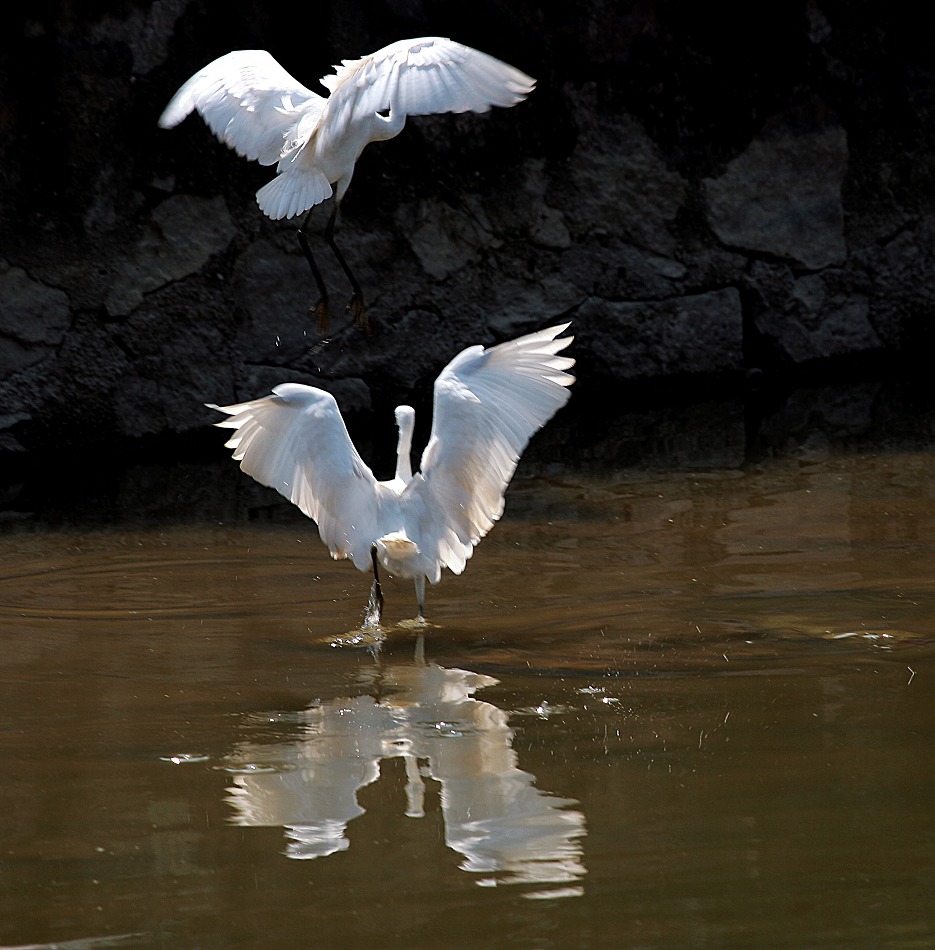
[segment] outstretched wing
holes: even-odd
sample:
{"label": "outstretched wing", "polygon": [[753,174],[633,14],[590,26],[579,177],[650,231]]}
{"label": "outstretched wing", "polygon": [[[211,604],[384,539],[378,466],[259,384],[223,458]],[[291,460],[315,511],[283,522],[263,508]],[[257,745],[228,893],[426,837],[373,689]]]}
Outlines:
{"label": "outstretched wing", "polygon": [[262,484],[274,488],[317,522],[321,537],[336,559],[350,557],[359,569],[366,570],[370,567],[370,544],[379,533],[376,529],[378,484],[373,474],[355,449],[334,397],[322,390],[301,384],[287,383],[275,387],[272,395],[248,402],[227,406],[209,405],[230,416],[215,425],[236,430],[226,443],[243,470]]}
{"label": "outstretched wing", "polygon": [[329,125],[340,126],[351,119],[390,109],[401,115],[423,115],[448,112],[486,112],[493,106],[510,107],[522,101],[534,88],[535,80],[513,67],[487,54],[442,37],[426,37],[395,42],[362,59],[343,61],[334,74],[322,78],[321,83],[333,93],[328,101]]}
{"label": "outstretched wing", "polygon": [[220,57],[195,74],[179,89],[158,120],[162,128],[172,128],[196,109],[218,138],[241,155],[264,165],[274,164],[308,140],[327,100],[297,82],[268,52],[261,50],[237,50]]}
{"label": "outstretched wing", "polygon": [[419,513],[419,550],[431,572],[428,580],[437,583],[440,565],[460,574],[478,541],[489,531],[503,511],[505,492],[528,440],[568,401],[574,377],[564,371],[574,366],[574,359],[557,355],[572,342],[573,336],[557,338],[568,326],[568,322],[488,349],[478,346],[468,348],[450,362],[435,382],[432,433],[422,457],[421,470],[402,494],[411,511]]}

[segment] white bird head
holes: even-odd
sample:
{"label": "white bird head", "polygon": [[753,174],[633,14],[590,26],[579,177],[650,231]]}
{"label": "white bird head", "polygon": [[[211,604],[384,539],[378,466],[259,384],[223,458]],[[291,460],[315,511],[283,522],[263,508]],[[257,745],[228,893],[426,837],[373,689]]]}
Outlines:
{"label": "white bird head", "polygon": [[410,431],[414,427],[415,417],[415,411],[411,406],[405,405],[396,406],[395,413],[395,417],[397,426],[401,432],[406,431]]}

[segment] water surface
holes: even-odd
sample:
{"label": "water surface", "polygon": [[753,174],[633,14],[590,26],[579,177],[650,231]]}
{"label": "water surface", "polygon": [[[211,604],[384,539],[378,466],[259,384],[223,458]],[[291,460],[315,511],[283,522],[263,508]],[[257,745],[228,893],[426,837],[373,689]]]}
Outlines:
{"label": "water surface", "polygon": [[[744,463],[725,448],[723,465],[651,471],[581,465],[522,465],[502,519],[462,574],[427,590],[427,630],[406,623],[416,608],[410,582],[388,580],[382,637],[360,635],[369,579],[328,554],[303,518],[250,487],[232,464],[216,491],[241,493],[237,504],[188,518],[115,518],[112,524],[13,520],[0,538],[0,755],[5,777],[0,832],[0,944],[87,947],[922,947],[935,945],[935,833],[932,737],[935,733],[935,452],[923,447],[841,453],[811,444],[797,453]],[[222,470],[209,468],[197,476],[205,491]]]}

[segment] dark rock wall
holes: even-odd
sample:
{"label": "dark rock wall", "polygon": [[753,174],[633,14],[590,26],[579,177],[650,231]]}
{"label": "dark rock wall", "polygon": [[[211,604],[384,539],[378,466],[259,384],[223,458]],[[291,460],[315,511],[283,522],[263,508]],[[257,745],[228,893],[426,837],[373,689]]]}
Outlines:
{"label": "dark rock wall", "polygon": [[[647,0],[553,4],[395,0],[309,4],[163,0],[149,4],[99,0],[88,3],[35,4],[7,21],[0,58],[0,450],[11,451],[194,429],[212,416],[201,404],[255,397],[286,378],[330,387],[347,410],[389,409],[400,399],[427,406],[434,374],[463,346],[497,341],[556,321],[573,320],[581,384],[740,378],[753,369],[778,378],[804,367],[880,357],[910,369],[925,365],[931,350],[935,237],[934,43],[922,9],[842,0],[722,5]],[[340,59],[360,56],[400,37],[444,34],[503,58],[538,78],[538,89],[520,107],[479,115],[415,118],[398,138],[366,149],[342,208],[337,235],[366,292],[375,331],[369,337],[348,326],[341,311],[346,284],[322,246],[320,259],[335,293],[334,338],[321,346],[307,311],[317,296],[291,222],[270,222],[257,209],[253,195],[272,175],[220,145],[196,116],[170,132],[157,129],[158,115],[178,86],[202,65],[233,48],[265,47],[310,88]]]}

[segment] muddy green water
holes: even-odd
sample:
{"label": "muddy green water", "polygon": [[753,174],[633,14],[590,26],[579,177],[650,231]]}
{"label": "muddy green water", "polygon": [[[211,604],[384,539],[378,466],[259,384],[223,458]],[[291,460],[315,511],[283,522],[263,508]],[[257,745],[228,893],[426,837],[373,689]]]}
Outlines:
{"label": "muddy green water", "polygon": [[85,525],[12,522],[0,537],[0,802],[0,945],[7,947],[507,947],[751,947],[920,948],[935,944],[935,454],[925,450],[800,453],[751,465],[650,473],[541,468],[514,481],[504,518],[478,549],[465,574],[429,589],[424,637],[402,622],[415,611],[409,582],[388,581],[385,638],[380,645],[358,635],[369,581],[346,563],[332,562],[308,524],[277,506],[277,516]]}

